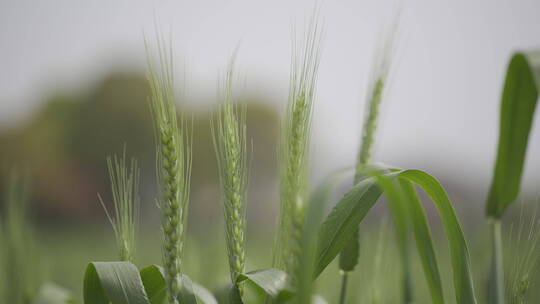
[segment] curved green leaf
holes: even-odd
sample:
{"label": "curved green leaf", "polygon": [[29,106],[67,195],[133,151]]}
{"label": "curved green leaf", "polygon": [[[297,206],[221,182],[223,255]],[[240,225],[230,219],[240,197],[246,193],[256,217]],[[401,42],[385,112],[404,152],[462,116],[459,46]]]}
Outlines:
{"label": "curved green leaf", "polygon": [[[406,198],[400,185],[397,181],[387,176],[381,174],[381,172],[372,170],[367,172],[376,179],[379,186],[384,190],[384,194],[389,204],[389,208],[394,221],[395,232],[398,245],[399,256],[402,269],[402,276],[401,280],[402,288],[402,303],[409,303],[413,302],[411,275],[409,256],[409,226],[411,222],[414,224],[420,224],[421,222],[414,219],[410,219],[409,213],[406,202],[405,203]],[[412,212],[411,215],[425,216],[422,208],[420,208],[420,212]],[[428,224],[424,221],[426,228]]]}
{"label": "curved green leaf", "polygon": [[270,268],[266,269],[258,270],[239,275],[237,280],[237,284],[244,283],[245,291],[242,299],[244,303],[264,303],[266,296],[277,299],[278,298],[282,299],[290,297],[288,291],[289,283],[289,279],[286,273],[280,270]]}
{"label": "curved green leaf", "polygon": [[381,189],[377,186],[373,178],[367,178],[355,185],[335,206],[322,224],[319,231],[319,235],[316,264],[314,274],[316,278],[328,265],[343,248],[367,213],[375,204],[382,193]]}
{"label": "curved green leaf", "polygon": [[[459,221],[444,189],[436,179],[427,173],[417,170],[396,171],[382,175],[391,178],[398,178],[405,194],[405,201],[409,204],[407,213],[411,219],[419,252],[423,262],[425,274],[432,293],[432,298],[435,303],[444,303],[442,292],[442,285],[427,221],[422,207],[410,182],[417,184],[424,189],[438,209],[448,238],[453,272],[456,298],[458,303],[476,303],[470,267],[470,261],[468,249]],[[388,183],[377,185],[382,179],[369,178],[354,186],[333,209],[322,225],[319,235],[318,263],[316,267],[317,275],[332,261],[345,244],[346,239],[354,233],[354,227],[359,224],[380,196],[382,187],[388,189]],[[389,191],[396,199],[397,191]]]}
{"label": "curved green leaf", "polygon": [[[161,266],[155,265],[151,265],[142,269],[140,273],[143,284],[151,304],[165,304],[167,296],[166,286],[164,278],[164,270]],[[182,275],[182,289],[180,296],[181,303],[192,304],[217,304],[217,301],[209,291],[200,285],[191,281],[191,279],[186,275]]]}
{"label": "curved green leaf", "polygon": [[500,123],[498,149],[493,178],[487,202],[487,215],[497,218],[501,217],[504,211],[516,198],[519,192],[529,135],[539,94],[540,84],[540,52],[534,53],[517,53],[513,55],[508,66],[502,97],[500,112]]}
{"label": "curved green leaf", "polygon": [[136,266],[129,262],[94,262],[89,264],[86,270],[84,281],[84,303],[87,304],[151,304],[147,296],[137,268]]}
{"label": "curved green leaf", "polygon": [[[469,251],[459,220],[451,203],[444,189],[437,179],[430,175],[420,170],[405,170],[398,174],[399,178],[407,180],[420,186],[429,196],[437,208],[443,224],[448,241],[452,265],[455,292],[457,303],[476,303],[474,288],[471,271]],[[418,205],[419,201],[414,194],[414,189],[411,184],[402,183],[412,205]],[[426,242],[427,235],[424,235],[421,239]],[[437,263],[434,259],[431,263]],[[417,238],[417,244],[419,239]]]}
{"label": "curved green leaf", "polygon": [[192,284],[193,292],[199,304],[216,304],[218,303],[216,299],[212,293],[207,289],[198,283],[192,282]]}
{"label": "curved green leaf", "polygon": [[355,170],[351,169],[340,170],[330,175],[318,186],[310,197],[306,217],[302,231],[301,246],[301,254],[302,258],[299,262],[297,277],[298,279],[296,296],[297,296],[296,303],[303,304],[308,304],[312,302],[313,284],[314,283],[313,276],[316,258],[317,248],[317,238],[319,229],[324,217],[324,213],[326,205],[330,198],[331,193],[339,183],[348,178],[353,176]]}
{"label": "curved green leaf", "polygon": [[165,282],[163,273],[163,269],[159,266],[155,265],[151,265],[144,268],[140,271],[141,278],[146,292],[151,304],[164,304],[167,297],[167,294]]}
{"label": "curved green leaf", "polygon": [[198,304],[198,300],[193,289],[193,284],[190,278],[186,275],[182,275],[182,289],[179,296],[179,301],[180,303],[189,304]]}

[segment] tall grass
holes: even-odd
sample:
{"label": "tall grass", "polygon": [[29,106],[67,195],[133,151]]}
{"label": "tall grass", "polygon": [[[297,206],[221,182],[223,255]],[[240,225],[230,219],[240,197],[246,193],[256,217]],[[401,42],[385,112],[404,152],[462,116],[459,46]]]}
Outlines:
{"label": "tall grass", "polygon": [[279,224],[274,254],[274,267],[285,269],[288,274],[294,277],[295,269],[298,262],[300,250],[300,241],[305,214],[307,201],[309,147],[311,134],[312,114],[319,63],[321,30],[314,17],[310,22],[304,38],[299,45],[293,40],[293,52],[288,103],[282,125],[280,153],[280,189],[281,203]]}
{"label": "tall grass", "polygon": [[41,275],[37,258],[32,230],[28,220],[29,204],[29,188],[28,181],[17,171],[10,172],[7,190],[4,198],[6,207],[2,230],[2,251],[0,263],[4,287],[1,300],[2,303],[23,304],[30,303],[37,292],[39,282]]}
{"label": "tall grass", "polygon": [[133,256],[135,249],[135,239],[139,218],[140,199],[139,195],[140,171],[136,158],[131,158],[129,167],[127,164],[125,147],[121,158],[116,155],[107,158],[107,165],[110,179],[112,196],[114,205],[114,214],[111,215],[99,194],[98,197],[114,230],[118,251],[120,261],[133,261]]}
{"label": "tall grass", "polygon": [[157,162],[157,175],[160,191],[158,202],[161,213],[161,225],[164,239],[163,246],[163,260],[169,303],[178,304],[178,296],[182,287],[182,259],[185,236],[185,229],[187,225],[187,211],[189,200],[189,190],[191,170],[191,157],[190,148],[187,138],[188,133],[186,124],[180,115],[180,122],[178,121],[175,103],[172,50],[164,47],[162,40],[158,37],[158,65],[154,66],[149,52],[149,79],[151,94],[150,99],[155,131]]}
{"label": "tall grass", "polygon": [[[217,159],[222,190],[222,197],[224,208],[226,240],[231,279],[233,285],[235,286],[239,275],[245,272],[245,236],[246,222],[245,218],[246,206],[246,193],[248,181],[248,172],[246,134],[246,107],[234,103],[232,89],[233,80],[234,58],[230,64],[226,77],[225,84],[224,101],[222,107],[211,121],[211,127]],[[240,296],[244,293],[241,284],[238,288]]]}

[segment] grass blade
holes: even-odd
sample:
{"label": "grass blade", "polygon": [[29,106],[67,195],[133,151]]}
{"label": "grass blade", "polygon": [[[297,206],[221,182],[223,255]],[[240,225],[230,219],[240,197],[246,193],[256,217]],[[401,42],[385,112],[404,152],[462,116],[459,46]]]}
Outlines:
{"label": "grass blade", "polygon": [[441,184],[432,176],[420,170],[405,170],[398,174],[399,179],[405,179],[418,185],[426,192],[434,204],[437,208],[443,224],[448,241],[453,272],[455,294],[457,303],[471,304],[476,303],[476,300],[470,265],[470,258],[467,244],[462,230],[461,225],[449,198]]}
{"label": "grass blade", "polygon": [[339,253],[350,239],[355,232],[357,227],[371,208],[373,207],[382,193],[381,189],[376,184],[375,179],[367,178],[355,185],[335,206],[323,222],[319,231],[318,250],[314,276],[317,277]]}
{"label": "grass blade", "polygon": [[[424,271],[433,303],[444,303],[442,284],[440,274],[430,231],[426,215],[418,197],[413,187],[409,181],[403,179],[400,183],[390,176],[374,173],[374,177],[383,190],[389,201],[394,217],[398,219],[396,226],[408,231],[408,222],[412,223],[418,251]],[[407,241],[408,237],[405,233],[400,233],[397,237],[401,255],[407,254],[403,252],[403,243]],[[406,266],[409,261],[405,261]]]}
{"label": "grass blade", "polygon": [[513,55],[508,66],[502,97],[500,112],[500,124],[498,149],[493,178],[487,202],[487,215],[491,217],[500,218],[505,210],[516,198],[519,192],[529,135],[538,98],[540,83],[540,52],[533,53],[517,53]]}
{"label": "grass blade", "polygon": [[[242,300],[246,303],[262,303],[267,295],[274,299],[278,298],[281,292],[289,286],[290,279],[286,273],[280,270],[271,268],[267,269],[258,270],[239,275],[237,284],[244,284],[246,290],[246,294]],[[256,299],[255,301],[249,299]]]}
{"label": "grass blade", "polygon": [[327,177],[315,190],[312,194],[309,203],[301,241],[301,254],[302,258],[299,264],[297,276],[298,280],[296,294],[297,298],[296,303],[301,304],[311,304],[314,287],[314,280],[313,276],[316,259],[317,245],[317,236],[324,217],[324,212],[326,205],[330,198],[331,193],[340,182],[352,174],[352,170],[341,170]]}
{"label": "grass blade", "polygon": [[[384,192],[389,204],[389,208],[394,221],[395,230],[399,253],[400,263],[402,267],[402,295],[403,303],[413,303],[412,286],[409,256],[409,227],[412,222],[415,226],[425,224],[419,228],[427,227],[427,223],[425,220],[425,214],[421,208],[415,212],[409,212],[408,209],[413,207],[407,207],[406,198],[400,185],[387,176],[383,175],[376,171],[372,170],[369,175],[373,175]],[[410,216],[419,217],[419,220],[413,220]]]}

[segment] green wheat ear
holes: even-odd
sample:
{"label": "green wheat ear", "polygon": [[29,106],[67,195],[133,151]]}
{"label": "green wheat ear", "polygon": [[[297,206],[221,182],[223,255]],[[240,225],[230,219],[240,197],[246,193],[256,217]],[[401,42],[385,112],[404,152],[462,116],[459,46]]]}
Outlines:
{"label": "green wheat ear", "polygon": [[[395,37],[399,20],[397,15],[395,22],[389,32],[382,36],[377,52],[375,56],[369,81],[367,91],[366,113],[363,126],[360,147],[357,157],[354,182],[356,185],[365,176],[366,168],[372,162],[372,158],[380,108],[383,99],[388,86],[388,77],[393,56],[396,46],[396,41]],[[340,253],[339,260],[340,273],[342,274],[342,283],[339,303],[344,303],[346,294],[348,272],[352,272],[358,263],[359,251],[359,230],[357,229],[352,237]]]}
{"label": "green wheat ear", "polygon": [[[232,95],[233,67],[234,58],[230,64],[226,78],[224,101],[219,111],[211,118],[211,127],[219,170],[226,228],[226,239],[232,285],[237,281],[237,277],[244,272],[245,256],[245,236],[246,222],[245,218],[246,204],[246,193],[248,182],[246,131],[246,108],[244,104],[240,106],[234,103]],[[243,295],[243,289],[238,285],[240,294]]]}
{"label": "green wheat ear", "polygon": [[139,195],[140,175],[140,171],[136,158],[131,158],[129,167],[127,164],[126,151],[124,147],[123,155],[119,157],[116,155],[107,158],[107,165],[110,179],[112,196],[114,205],[114,213],[111,217],[100,195],[98,194],[99,200],[105,211],[114,231],[120,260],[125,261],[133,261],[133,256],[135,248],[135,241],[139,217],[140,199]]}
{"label": "green wheat ear", "polygon": [[300,251],[300,240],[307,202],[308,169],[309,149],[313,105],[319,64],[321,30],[317,23],[316,18],[312,18],[305,39],[299,45],[293,40],[293,53],[288,103],[285,116],[282,122],[282,129],[280,151],[280,186],[281,206],[278,231],[274,251],[274,267],[285,269],[290,275],[294,275]]}
{"label": "green wheat ear", "polygon": [[157,68],[153,65],[148,47],[147,47],[149,71],[149,80],[151,93],[150,102],[155,131],[157,162],[157,178],[160,189],[158,203],[161,213],[162,230],[164,238],[163,243],[163,259],[167,289],[170,304],[178,304],[178,295],[181,289],[181,269],[185,232],[187,225],[187,210],[189,202],[189,190],[191,171],[191,154],[187,136],[187,127],[181,116],[178,123],[174,93],[173,64],[172,49],[164,49],[162,40],[158,37],[157,41],[159,54],[159,62]]}

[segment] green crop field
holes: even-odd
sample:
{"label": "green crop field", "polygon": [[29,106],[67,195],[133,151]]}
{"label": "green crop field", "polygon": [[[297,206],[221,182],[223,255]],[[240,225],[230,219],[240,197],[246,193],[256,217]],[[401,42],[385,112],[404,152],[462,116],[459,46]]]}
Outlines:
{"label": "green crop field", "polygon": [[[310,162],[310,141],[317,135],[312,129],[322,47],[324,41],[323,28],[315,15],[304,29],[294,32],[288,101],[280,119],[278,144],[275,148],[279,181],[276,205],[280,206],[274,232],[268,233],[257,229],[258,223],[247,216],[254,194],[247,191],[255,167],[247,104],[238,101],[232,88],[236,80],[235,60],[239,54],[233,54],[220,83],[220,106],[208,117],[218,177],[220,220],[214,219],[221,227],[215,234],[190,234],[190,227],[202,219],[192,216],[192,178],[197,172],[193,144],[199,134],[194,119],[182,110],[183,97],[176,93],[181,84],[174,76],[174,50],[169,41],[159,34],[145,40],[147,58],[148,104],[154,138],[156,190],[151,204],[157,221],[149,220],[149,211],[141,206],[141,186],[148,182],[141,173],[141,166],[126,142],[122,154],[102,155],[109,172],[110,195],[100,194],[95,202],[103,208],[102,225],[71,222],[70,227],[50,225],[43,227],[29,220],[32,177],[17,167],[8,173],[0,228],[0,303],[26,304],[79,303],[91,304],[286,303],[494,303],[535,303],[540,297],[540,220],[534,204],[517,204],[540,85],[540,53],[533,51],[517,52],[509,59],[501,95],[499,135],[491,185],[485,204],[485,216],[476,220],[485,228],[474,234],[467,233],[443,184],[433,174],[412,168],[397,168],[372,159],[379,119],[389,88],[389,79],[399,47],[396,25],[380,39],[365,96],[366,109],[356,163],[329,175],[316,185],[310,181],[310,172],[317,163]],[[426,210],[436,214],[441,224],[434,225]],[[385,206],[382,212],[371,214],[380,204]]]}

